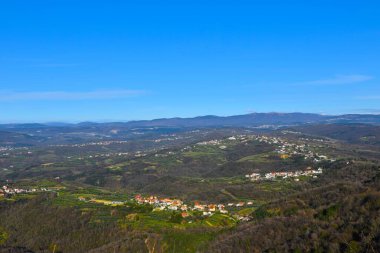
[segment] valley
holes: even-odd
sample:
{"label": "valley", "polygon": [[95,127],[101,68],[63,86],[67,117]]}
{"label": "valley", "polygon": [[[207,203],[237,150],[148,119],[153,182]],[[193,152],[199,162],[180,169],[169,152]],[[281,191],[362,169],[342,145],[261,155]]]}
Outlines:
{"label": "valley", "polygon": [[[377,146],[366,142],[352,142],[311,131],[314,125],[295,128],[285,127],[269,129],[223,127],[219,128],[170,128],[154,127],[126,130],[118,137],[102,137],[94,132],[92,140],[58,144],[45,143],[23,146],[16,144],[3,145],[0,151],[0,213],[10,218],[0,221],[0,227],[3,234],[3,247],[21,246],[38,253],[44,247],[48,253],[50,247],[63,252],[76,252],[91,251],[110,252],[116,248],[120,252],[182,252],[218,251],[218,241],[222,240],[224,252],[239,239],[248,247],[256,244],[246,232],[239,236],[241,229],[257,231],[259,224],[279,219],[284,219],[278,224],[302,217],[314,217],[310,222],[323,220],[325,210],[336,210],[349,196],[339,192],[351,192],[352,196],[366,192],[376,192],[379,173],[378,160],[374,154],[379,150]],[[48,225],[34,227],[32,232],[21,235],[19,231],[28,228],[27,214],[32,211],[29,206],[36,210],[48,208],[52,219],[62,212],[66,215],[50,224],[49,218],[37,215],[38,222]],[[74,248],[66,244],[65,239],[55,229],[64,230],[65,226],[77,234],[77,239],[70,238],[70,242],[79,240]],[[102,244],[99,238],[107,227],[116,237],[106,239],[111,243]],[[38,233],[42,238],[29,243],[26,237],[31,233]],[[303,202],[312,195],[323,202],[316,204]],[[129,244],[128,249],[123,246],[126,238],[136,240],[137,244]],[[346,125],[328,125],[335,130],[341,127],[346,131]],[[53,229],[50,234],[41,234],[42,229]],[[110,133],[120,133],[120,129],[109,129]],[[289,244],[281,241],[278,248]],[[92,239],[86,237],[88,233],[94,233]],[[157,246],[152,251],[151,242]],[[326,196],[326,191],[335,192]],[[302,247],[295,242],[296,247]]]}

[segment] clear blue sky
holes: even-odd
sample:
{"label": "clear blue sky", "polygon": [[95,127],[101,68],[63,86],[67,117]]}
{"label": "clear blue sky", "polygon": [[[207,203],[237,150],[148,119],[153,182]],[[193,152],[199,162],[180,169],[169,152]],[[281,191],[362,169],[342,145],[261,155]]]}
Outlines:
{"label": "clear blue sky", "polygon": [[178,116],[185,117],[210,114],[223,115],[243,114],[251,112],[289,112],[298,111],[330,114],[351,113],[380,113],[380,1],[323,1],[278,1],[264,0],[260,1],[218,0],[137,1],[33,0],[0,2],[0,122],[25,122],[146,119]]}

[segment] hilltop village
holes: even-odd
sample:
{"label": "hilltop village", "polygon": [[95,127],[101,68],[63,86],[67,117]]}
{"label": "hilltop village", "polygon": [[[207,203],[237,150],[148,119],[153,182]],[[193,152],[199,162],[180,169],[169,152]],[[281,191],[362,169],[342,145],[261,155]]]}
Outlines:
{"label": "hilltop village", "polygon": [[187,211],[199,211],[203,213],[203,215],[210,215],[215,212],[219,212],[225,214],[229,212],[225,209],[225,205],[221,204],[201,204],[195,201],[193,205],[189,205],[185,204],[182,200],[178,199],[162,198],[155,196],[143,197],[140,195],[136,195],[134,199],[137,203],[142,204],[148,204],[153,205],[156,209],[161,210],[183,211],[182,216],[188,216]]}
{"label": "hilltop village", "polygon": [[[176,198],[161,198],[157,196],[149,196],[145,197],[140,194],[136,194],[134,198],[124,201],[120,200],[116,200],[110,201],[93,198],[88,199],[88,198],[82,196],[78,197],[78,201],[101,204],[109,206],[122,206],[130,203],[134,203],[140,205],[149,205],[153,207],[153,211],[176,211],[180,212],[182,217],[185,218],[191,216],[197,212],[202,216],[211,216],[217,213],[224,214],[228,214],[231,212],[227,209],[233,210],[231,209],[237,210],[240,208],[253,206],[254,202],[252,201],[240,201],[236,203],[220,204],[222,203],[214,204],[207,204],[196,201],[195,202],[186,204],[183,200]],[[246,216],[233,215],[239,220],[246,221],[250,219]]]}

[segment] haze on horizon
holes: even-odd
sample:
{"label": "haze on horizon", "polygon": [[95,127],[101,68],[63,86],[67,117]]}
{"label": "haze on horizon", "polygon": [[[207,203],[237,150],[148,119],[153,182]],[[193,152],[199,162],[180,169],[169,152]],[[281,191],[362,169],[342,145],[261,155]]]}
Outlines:
{"label": "haze on horizon", "polygon": [[373,1],[286,1],[200,1],[86,1],[61,0],[53,2],[45,0],[3,2],[0,9],[0,122],[38,122],[121,121],[176,117],[191,117],[205,115],[235,115],[253,112],[304,112],[328,114],[363,113],[380,114],[380,87],[378,83],[380,50],[380,3]]}

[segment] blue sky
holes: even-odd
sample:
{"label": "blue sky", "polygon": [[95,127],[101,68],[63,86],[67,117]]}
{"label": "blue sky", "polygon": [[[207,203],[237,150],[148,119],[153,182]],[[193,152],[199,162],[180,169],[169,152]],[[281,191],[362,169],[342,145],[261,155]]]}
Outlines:
{"label": "blue sky", "polygon": [[0,122],[97,121],[147,119],[178,116],[187,117],[210,114],[221,115],[243,114],[253,112],[312,112],[328,114],[355,113],[380,113],[380,3],[376,1],[275,1],[271,0],[253,1],[196,0],[164,1],[89,1],[81,0],[19,1],[0,2]]}

